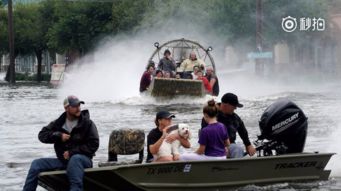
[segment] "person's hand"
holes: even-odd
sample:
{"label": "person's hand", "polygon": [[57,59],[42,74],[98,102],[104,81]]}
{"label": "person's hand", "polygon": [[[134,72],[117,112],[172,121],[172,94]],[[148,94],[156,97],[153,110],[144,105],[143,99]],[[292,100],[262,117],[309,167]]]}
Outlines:
{"label": "person's hand", "polygon": [[230,158],[231,154],[230,156],[230,150],[227,148],[225,148],[226,152],[226,158]]}
{"label": "person's hand", "polygon": [[161,138],[165,139],[168,135],[167,131],[168,129],[168,127],[167,127],[162,130],[162,134]]}
{"label": "person's hand", "polygon": [[177,154],[173,156],[173,160],[176,161],[178,161],[180,159],[180,155]]}
{"label": "person's hand", "polygon": [[63,133],[62,134],[62,142],[65,142],[70,139],[70,135]]}
{"label": "person's hand", "polygon": [[246,147],[246,150],[249,155],[252,156],[256,153],[256,150],[253,145],[250,145]]}
{"label": "person's hand", "polygon": [[166,142],[171,143],[176,140],[179,140],[180,138],[179,134],[175,133],[177,134],[170,134],[166,136]]}
{"label": "person's hand", "polygon": [[65,151],[63,154],[64,159],[69,160],[70,157],[69,152],[70,151]]}

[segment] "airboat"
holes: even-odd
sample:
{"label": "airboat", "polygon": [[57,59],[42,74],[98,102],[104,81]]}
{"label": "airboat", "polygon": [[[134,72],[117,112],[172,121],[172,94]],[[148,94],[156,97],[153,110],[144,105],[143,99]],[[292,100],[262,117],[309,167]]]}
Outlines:
{"label": "airboat", "polygon": [[180,69],[180,66],[183,61],[188,58],[190,53],[193,52],[196,54],[197,58],[202,60],[205,64],[204,68],[211,67],[216,71],[215,63],[213,58],[210,53],[213,49],[210,45],[206,48],[202,45],[195,41],[182,38],[183,39],[178,39],[169,41],[162,44],[158,42],[154,42],[155,49],[148,61],[147,67],[151,63],[155,63],[157,67],[157,65],[163,57],[164,51],[168,49],[171,53],[172,57],[176,64],[176,74],[182,77],[176,78],[153,78],[150,86],[148,90],[149,94],[155,97],[165,97],[188,96],[201,97],[206,95],[203,84],[201,80],[194,80],[185,78],[186,73]]}

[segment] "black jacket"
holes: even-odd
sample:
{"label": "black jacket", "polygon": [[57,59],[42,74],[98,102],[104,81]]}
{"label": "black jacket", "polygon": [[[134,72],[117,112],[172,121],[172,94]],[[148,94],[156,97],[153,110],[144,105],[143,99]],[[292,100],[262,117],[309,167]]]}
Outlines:
{"label": "black jacket", "polygon": [[[236,137],[236,133],[237,131],[239,135],[243,141],[244,145],[247,146],[251,145],[248,135],[248,133],[243,122],[240,117],[236,114],[234,113],[231,115],[227,115],[219,111],[217,117],[217,121],[223,123],[227,129],[228,131],[228,133],[229,139],[231,143],[235,143]],[[204,121],[206,120],[202,119],[202,125],[201,123],[202,128],[206,127],[208,124]]]}
{"label": "black jacket", "polygon": [[75,154],[82,154],[92,158],[97,150],[99,146],[99,138],[96,126],[92,120],[90,119],[88,110],[82,110],[77,126],[72,129],[69,140],[65,142],[62,142],[62,133],[70,134],[63,128],[63,126],[66,120],[66,115],[65,111],[57,120],[51,122],[48,126],[44,127],[39,133],[38,137],[41,142],[46,143],[54,143],[54,148],[58,159],[65,163],[68,161],[64,159],[63,154],[65,151],[69,151],[70,157]]}

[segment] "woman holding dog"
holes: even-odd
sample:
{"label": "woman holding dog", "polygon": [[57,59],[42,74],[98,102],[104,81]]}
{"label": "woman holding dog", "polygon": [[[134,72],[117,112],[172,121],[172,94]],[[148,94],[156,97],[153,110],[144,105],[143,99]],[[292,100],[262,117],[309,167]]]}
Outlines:
{"label": "woman holding dog", "polygon": [[170,143],[171,143],[176,140],[179,140],[182,146],[186,148],[190,148],[190,142],[186,139],[183,138],[176,134],[169,135],[167,132],[168,128],[172,125],[172,118],[175,118],[175,115],[167,111],[159,111],[156,115],[155,122],[156,128],[152,129],[149,133],[147,137],[147,151],[148,153],[146,162],[148,163],[153,161],[156,162],[163,162],[174,161],[179,159],[177,155],[177,157],[171,157],[159,159],[154,159],[154,155],[158,153],[161,146],[164,140],[165,140]]}
{"label": "woman holding dog", "polygon": [[227,149],[229,143],[229,139],[228,135],[227,130],[223,124],[217,121],[216,117],[218,113],[218,109],[214,100],[210,100],[207,104],[203,109],[204,119],[208,125],[201,130],[198,143],[200,144],[199,148],[193,153],[186,153],[180,156],[180,160],[217,160],[226,159]]}

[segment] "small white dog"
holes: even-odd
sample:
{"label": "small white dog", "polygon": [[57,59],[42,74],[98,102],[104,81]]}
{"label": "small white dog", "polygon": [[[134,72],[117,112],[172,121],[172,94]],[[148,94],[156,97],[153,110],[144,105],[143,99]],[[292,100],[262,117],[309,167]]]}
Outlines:
{"label": "small white dog", "polygon": [[[164,140],[159,149],[158,153],[155,155],[154,156],[154,162],[162,162],[173,161],[174,157],[179,157],[179,148],[181,145],[180,141],[178,140],[176,140],[171,143],[170,143],[165,140]],[[189,125],[180,123],[181,124],[175,125],[173,125],[173,126],[169,128],[169,135],[176,134],[185,139],[190,139],[191,135],[190,131],[189,130]]]}

